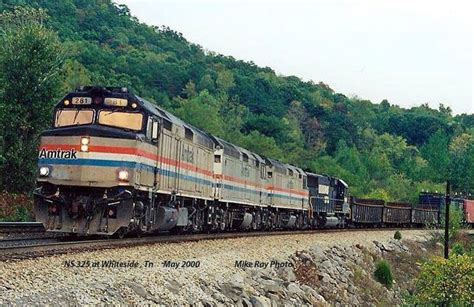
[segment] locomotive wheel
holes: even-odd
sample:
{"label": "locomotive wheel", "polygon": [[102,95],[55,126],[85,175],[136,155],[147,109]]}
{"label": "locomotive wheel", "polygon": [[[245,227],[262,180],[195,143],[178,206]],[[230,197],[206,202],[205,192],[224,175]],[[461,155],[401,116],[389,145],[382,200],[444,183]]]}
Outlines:
{"label": "locomotive wheel", "polygon": [[266,230],[269,231],[272,229],[272,215],[269,213],[267,213],[265,227]]}
{"label": "locomotive wheel", "polygon": [[225,220],[224,220],[220,222],[219,225],[219,230],[222,232],[226,230],[226,227]]}
{"label": "locomotive wheel", "polygon": [[258,212],[256,215],[254,212],[252,220],[252,224],[251,226],[253,231],[257,230],[258,226]]}
{"label": "locomotive wheel", "polygon": [[114,237],[119,239],[123,239],[128,232],[128,229],[126,227],[122,227],[118,230],[117,230],[113,236]]}
{"label": "locomotive wheel", "polygon": [[262,227],[262,221],[261,214],[262,213],[258,212],[255,217],[256,219],[256,229],[261,229]]}
{"label": "locomotive wheel", "polygon": [[302,215],[298,215],[297,218],[295,228],[297,229],[301,229],[303,224],[302,217]]}

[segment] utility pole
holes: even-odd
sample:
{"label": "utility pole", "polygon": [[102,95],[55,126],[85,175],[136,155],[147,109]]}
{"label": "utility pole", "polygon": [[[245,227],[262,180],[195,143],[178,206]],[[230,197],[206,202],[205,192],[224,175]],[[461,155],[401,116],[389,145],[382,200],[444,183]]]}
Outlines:
{"label": "utility pole", "polygon": [[447,259],[449,258],[449,223],[450,203],[450,182],[451,181],[447,180],[446,190],[445,203],[445,221],[444,248],[444,258]]}

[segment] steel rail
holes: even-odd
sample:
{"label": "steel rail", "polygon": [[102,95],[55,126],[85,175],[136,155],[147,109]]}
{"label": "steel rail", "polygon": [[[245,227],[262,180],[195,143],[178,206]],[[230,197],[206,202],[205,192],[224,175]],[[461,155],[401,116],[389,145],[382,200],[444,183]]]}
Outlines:
{"label": "steel rail", "polygon": [[287,235],[312,234],[338,232],[382,231],[393,231],[401,228],[372,228],[368,229],[360,228],[355,228],[351,229],[318,229],[290,231],[272,231],[236,232],[215,233],[164,235],[150,236],[138,238],[110,239],[82,240],[41,244],[16,246],[12,247],[0,247],[0,260],[33,258],[38,257],[56,254],[117,248],[138,246],[161,243],[172,243],[189,242],[205,240],[230,239],[236,238],[251,237],[278,236]]}

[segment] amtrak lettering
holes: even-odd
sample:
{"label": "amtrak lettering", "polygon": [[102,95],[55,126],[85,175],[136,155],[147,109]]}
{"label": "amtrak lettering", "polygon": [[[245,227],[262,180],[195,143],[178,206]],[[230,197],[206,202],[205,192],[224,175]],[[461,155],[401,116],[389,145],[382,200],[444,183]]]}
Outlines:
{"label": "amtrak lettering", "polygon": [[60,149],[52,150],[47,150],[43,148],[43,149],[40,150],[39,155],[39,159],[47,159],[45,158],[54,159],[77,159],[77,155],[76,157],[77,152],[75,149],[65,150]]}

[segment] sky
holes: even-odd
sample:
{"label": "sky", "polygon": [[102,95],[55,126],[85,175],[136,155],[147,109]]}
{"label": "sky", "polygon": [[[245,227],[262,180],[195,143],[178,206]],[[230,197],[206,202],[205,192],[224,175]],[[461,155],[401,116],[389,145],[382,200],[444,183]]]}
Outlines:
{"label": "sky", "polygon": [[146,24],[159,26],[165,25],[183,34],[188,41],[201,45],[204,49],[272,68],[280,75],[295,75],[306,81],[324,82],[336,91],[351,97],[356,96],[378,103],[385,98],[391,103],[406,107],[416,106],[425,103],[436,109],[440,103],[451,107],[455,113],[474,113],[473,90],[473,29],[474,9],[468,0],[435,1],[417,0],[408,1],[364,0],[353,1],[345,0],[178,0],[115,0],[117,4],[125,4],[130,8],[131,14]]}

